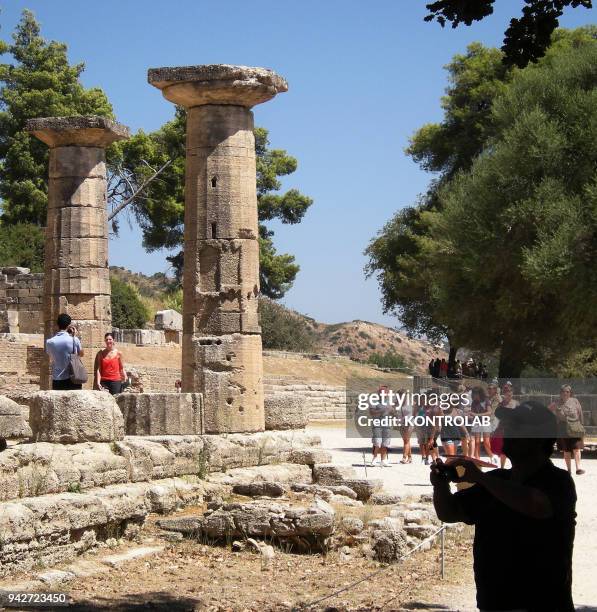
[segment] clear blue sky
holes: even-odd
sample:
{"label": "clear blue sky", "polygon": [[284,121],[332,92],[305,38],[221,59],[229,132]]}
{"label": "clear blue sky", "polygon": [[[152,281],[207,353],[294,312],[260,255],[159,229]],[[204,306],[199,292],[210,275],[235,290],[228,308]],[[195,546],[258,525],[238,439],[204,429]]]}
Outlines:
{"label": "clear blue sky", "polygon": [[[172,117],[175,108],[145,81],[148,67],[224,63],[270,67],[288,79],[290,91],[255,109],[256,124],[270,129],[271,146],[286,149],[299,160],[299,168],[285,183],[285,188],[296,187],[315,200],[302,223],[295,226],[274,225],[277,250],[295,254],[301,269],[294,286],[283,302],[324,322],[364,319],[397,326],[398,320],[383,315],[376,280],[365,281],[363,248],[396,210],[413,202],[430,180],[403,152],[411,133],[424,123],[441,120],[440,98],[446,85],[445,63],[474,40],[499,47],[510,18],[520,13],[523,0],[497,0],[495,13],[483,22],[454,30],[423,21],[426,0],[373,0],[367,3],[350,0],[302,0],[298,2],[222,0],[104,0],[95,3],[72,0],[13,0],[0,3],[1,37],[8,38],[24,8],[32,9],[41,23],[43,37],[67,43],[71,62],[85,62],[84,85],[103,87],[112,103],[118,120],[134,129],[155,130]],[[120,237],[111,242],[110,263],[148,274],[167,270],[166,252],[144,253],[138,232],[123,225]],[[592,12],[580,8],[567,10],[560,25],[574,28],[594,20]]]}

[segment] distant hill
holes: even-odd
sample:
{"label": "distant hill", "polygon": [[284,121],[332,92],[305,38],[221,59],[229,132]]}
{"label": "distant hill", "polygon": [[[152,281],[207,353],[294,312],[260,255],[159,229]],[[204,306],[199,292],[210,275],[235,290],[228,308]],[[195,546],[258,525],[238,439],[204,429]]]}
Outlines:
{"label": "distant hill", "polygon": [[421,372],[426,372],[428,364],[431,358],[436,356],[447,357],[446,352],[426,341],[409,338],[406,333],[378,324],[360,320],[333,324],[329,324],[318,322],[314,319],[276,303],[276,308],[300,321],[304,329],[314,334],[313,351],[328,354],[340,354],[361,362],[368,362],[373,355],[384,355],[388,353],[394,353],[402,358],[406,366]]}
{"label": "distant hill", "polygon": [[[312,333],[314,337],[312,351],[327,354],[340,354],[362,362],[367,362],[373,354],[383,355],[387,353],[394,353],[402,357],[405,363],[414,370],[425,372],[430,359],[437,356],[447,356],[444,350],[435,348],[427,341],[411,339],[403,332],[378,324],[360,320],[333,324],[326,324],[276,303],[276,307],[300,321],[305,330]],[[162,301],[172,285],[173,279],[162,273],[157,273],[151,276],[133,272],[121,267],[112,266],[109,274],[135,286],[150,309],[152,322],[154,312],[162,307]]]}
{"label": "distant hill", "polygon": [[337,353],[346,355],[359,361],[368,361],[373,354],[383,354],[392,352],[403,357],[405,361],[414,369],[420,371],[426,371],[430,359],[439,355],[445,357],[445,351],[434,348],[432,344],[426,341],[409,338],[406,333],[380,324],[359,320],[349,322],[330,324],[317,323],[315,329],[320,339],[321,348],[323,352]]}
{"label": "distant hill", "polygon": [[152,276],[148,276],[141,273],[133,272],[123,267],[114,266],[110,266],[110,275],[122,281],[135,286],[141,296],[153,299],[160,299],[169,289],[174,279],[162,273],[156,273]]}

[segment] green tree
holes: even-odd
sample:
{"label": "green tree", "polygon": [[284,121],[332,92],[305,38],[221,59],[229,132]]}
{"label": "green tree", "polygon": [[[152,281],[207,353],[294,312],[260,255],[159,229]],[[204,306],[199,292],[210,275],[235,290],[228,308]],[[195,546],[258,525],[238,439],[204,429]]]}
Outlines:
{"label": "green tree", "polygon": [[143,329],[149,317],[149,313],[146,307],[141,300],[137,291],[134,287],[112,276],[111,281],[111,299],[112,323],[115,328],[126,329]]}
{"label": "green tree", "polygon": [[259,315],[262,331],[263,347],[267,349],[275,349],[302,352],[307,352],[315,349],[317,341],[317,336],[305,318],[277,303],[263,296],[259,301]]}
{"label": "green tree", "polygon": [[43,227],[46,222],[48,147],[24,131],[24,126],[27,119],[46,116],[99,115],[112,117],[112,108],[103,91],[97,88],[85,89],[79,79],[85,67],[82,63],[71,66],[68,61],[66,45],[53,41],[48,42],[41,37],[39,25],[30,11],[25,10],[12,38],[12,44],[1,43],[0,50],[3,54],[11,54],[12,62],[0,64],[0,196],[2,200],[1,224],[32,223]]}
{"label": "green tree", "polygon": [[[544,55],[550,44],[552,35],[558,26],[564,10],[567,6],[592,8],[592,0],[525,0],[525,5],[522,10],[522,17],[512,18],[506,31],[502,48],[505,63],[523,68],[530,62],[535,62]],[[438,0],[425,5],[428,11],[425,21],[436,20],[443,28],[448,21],[454,29],[462,23],[469,26],[475,21],[479,21],[492,14],[495,0]]]}
{"label": "green tree", "polygon": [[31,224],[17,224],[12,226],[6,226],[0,225],[0,267],[9,266],[17,266],[30,268],[32,272],[42,272],[44,264],[44,233],[41,227]]}
{"label": "green tree", "polygon": [[431,280],[432,290],[441,305],[441,318],[471,348],[487,351],[500,350],[499,376],[518,377],[525,366],[541,368],[546,362],[563,361],[568,355],[591,344],[595,337],[596,321],[597,276],[594,263],[597,255],[597,67],[597,42],[591,35],[578,37],[573,45],[564,35],[537,64],[516,72],[502,95],[494,103],[493,113],[496,135],[468,172],[460,173],[440,191],[441,208],[423,214],[431,229],[425,248],[427,258],[435,263]]}
{"label": "green tree", "polygon": [[367,276],[377,275],[382,295],[384,312],[396,314],[406,329],[413,335],[424,336],[436,342],[448,337],[450,344],[450,358],[453,362],[461,339],[446,324],[438,297],[430,278],[434,265],[425,247],[429,237],[429,224],[423,213],[439,208],[438,190],[459,172],[468,169],[494,131],[491,111],[494,99],[504,88],[510,72],[502,62],[502,52],[474,43],[467,47],[467,53],[456,55],[446,67],[449,85],[441,102],[445,118],[439,123],[426,124],[414,133],[406,151],[422,168],[440,174],[431,183],[427,193],[413,206],[402,209],[387,223],[367,247],[365,254],[369,259],[366,269]]}
{"label": "green tree", "polygon": [[381,368],[402,369],[410,369],[410,364],[403,356],[398,354],[393,350],[389,350],[384,353],[373,353],[368,357],[368,362],[376,365]]}
{"label": "green tree", "polygon": [[[144,246],[150,251],[162,248],[176,248],[183,243],[185,145],[186,112],[178,107],[174,119],[149,135],[141,131],[129,140],[116,144],[111,160],[112,166],[120,172],[130,173],[136,184],[140,184],[171,159],[171,163],[132,204],[135,215],[142,229]],[[299,223],[313,201],[294,188],[280,194],[281,184],[279,178],[293,173],[297,167],[297,161],[283,150],[269,149],[268,132],[265,128],[255,128],[255,135],[258,200],[261,290],[263,294],[273,298],[282,297],[292,284],[299,269],[291,254],[277,254],[273,241],[273,232],[265,226],[266,222],[276,219],[289,224]],[[182,271],[182,250],[170,260],[180,275]]]}
{"label": "green tree", "polygon": [[495,132],[491,115],[493,102],[497,95],[504,90],[510,71],[502,62],[503,54],[495,48],[488,48],[476,42],[469,45],[465,54],[457,54],[445,68],[448,73],[448,87],[440,102],[444,114],[442,122],[427,124],[418,129],[411,138],[406,153],[425,170],[440,173],[442,183],[449,180],[460,170],[467,170],[476,156],[482,152],[485,145]]}

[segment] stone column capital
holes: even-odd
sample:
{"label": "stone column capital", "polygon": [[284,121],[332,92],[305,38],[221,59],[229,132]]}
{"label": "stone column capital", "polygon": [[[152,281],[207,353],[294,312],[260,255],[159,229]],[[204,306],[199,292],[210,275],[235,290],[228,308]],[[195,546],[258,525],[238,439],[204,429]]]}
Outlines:
{"label": "stone column capital", "polygon": [[27,121],[25,129],[51,148],[72,146],[105,148],[114,142],[128,138],[130,134],[128,127],[104,117],[94,116],[72,116],[68,117],[52,117],[31,119]]}
{"label": "stone column capital", "polygon": [[276,94],[288,91],[288,85],[285,79],[271,70],[264,68],[217,64],[180,67],[170,67],[152,68],[148,70],[148,82],[160,90],[166,99],[178,105],[188,108],[205,105],[234,105],[248,108],[272,99]]}

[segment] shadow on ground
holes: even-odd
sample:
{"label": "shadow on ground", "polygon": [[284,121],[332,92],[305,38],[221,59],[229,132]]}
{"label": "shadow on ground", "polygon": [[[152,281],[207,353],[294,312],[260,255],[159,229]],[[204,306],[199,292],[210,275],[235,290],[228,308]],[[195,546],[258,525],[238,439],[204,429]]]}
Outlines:
{"label": "shadow on ground", "polygon": [[68,607],[68,612],[97,612],[101,611],[120,612],[158,611],[163,612],[192,612],[200,608],[202,602],[199,598],[182,597],[162,592],[137,594],[118,598],[97,597],[92,600],[74,600]]}
{"label": "shadow on ground", "polygon": [[401,609],[406,610],[416,610],[417,612],[427,610],[433,611],[444,610],[450,612],[452,612],[453,608],[442,604],[434,603],[426,603],[413,601],[401,605]]}

